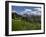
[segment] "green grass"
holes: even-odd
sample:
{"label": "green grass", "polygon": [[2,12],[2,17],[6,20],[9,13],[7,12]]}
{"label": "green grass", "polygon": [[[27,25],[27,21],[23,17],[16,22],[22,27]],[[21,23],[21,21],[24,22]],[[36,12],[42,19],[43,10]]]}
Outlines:
{"label": "green grass", "polygon": [[37,30],[41,29],[41,24],[37,22],[32,21],[34,22],[30,21],[25,21],[27,20],[20,18],[22,17],[14,17],[16,18],[12,19],[12,31],[16,31],[27,30]]}

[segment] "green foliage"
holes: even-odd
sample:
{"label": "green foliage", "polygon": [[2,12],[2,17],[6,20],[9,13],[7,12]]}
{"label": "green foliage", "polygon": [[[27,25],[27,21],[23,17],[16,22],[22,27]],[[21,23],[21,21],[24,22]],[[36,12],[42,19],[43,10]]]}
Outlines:
{"label": "green foliage", "polygon": [[12,31],[16,31],[23,30],[36,30],[41,29],[41,24],[39,22],[31,21],[24,19],[21,18],[23,17],[17,17],[15,14],[13,19],[12,17]]}

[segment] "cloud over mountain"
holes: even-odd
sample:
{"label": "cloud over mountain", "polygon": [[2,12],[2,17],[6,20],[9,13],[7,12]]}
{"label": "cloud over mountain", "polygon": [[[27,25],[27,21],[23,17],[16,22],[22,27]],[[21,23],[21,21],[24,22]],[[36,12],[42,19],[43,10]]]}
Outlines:
{"label": "cloud over mountain", "polygon": [[41,15],[41,8],[39,7],[26,7],[20,6],[22,7],[18,6],[13,6],[12,11],[13,13],[17,13],[19,15],[25,15],[23,14],[32,15]]}
{"label": "cloud over mountain", "polygon": [[33,8],[38,10],[34,11],[30,9],[25,9],[24,11],[17,13],[19,12],[16,12],[17,14],[22,15],[26,14],[31,15],[41,15],[41,9],[39,8]]}

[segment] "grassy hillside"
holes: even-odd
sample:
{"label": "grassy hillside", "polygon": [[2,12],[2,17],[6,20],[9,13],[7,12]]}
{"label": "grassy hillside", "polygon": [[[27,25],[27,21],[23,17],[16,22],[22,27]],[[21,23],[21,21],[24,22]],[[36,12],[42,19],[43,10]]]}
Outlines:
{"label": "grassy hillside", "polygon": [[12,19],[12,31],[16,31],[25,30],[36,30],[41,29],[41,26],[39,22],[31,21],[25,19],[21,19],[23,18],[15,15],[14,15]]}

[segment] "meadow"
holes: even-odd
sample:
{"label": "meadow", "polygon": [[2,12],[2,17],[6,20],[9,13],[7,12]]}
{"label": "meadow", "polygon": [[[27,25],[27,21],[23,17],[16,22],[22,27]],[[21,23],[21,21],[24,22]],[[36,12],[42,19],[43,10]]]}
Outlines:
{"label": "meadow", "polygon": [[12,19],[12,31],[18,31],[29,30],[40,30],[41,28],[41,23],[29,20],[24,19],[26,18],[23,19],[23,17],[21,17],[14,15],[15,16],[11,15],[13,16]]}

